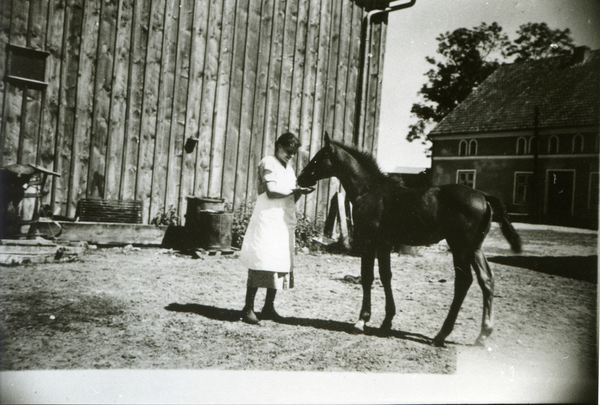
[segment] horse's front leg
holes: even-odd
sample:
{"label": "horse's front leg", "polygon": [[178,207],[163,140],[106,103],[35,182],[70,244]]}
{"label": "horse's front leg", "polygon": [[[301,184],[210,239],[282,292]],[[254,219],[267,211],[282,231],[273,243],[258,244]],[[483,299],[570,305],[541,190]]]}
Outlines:
{"label": "horse's front leg", "polygon": [[354,326],[355,331],[363,334],[365,325],[370,320],[371,314],[371,290],[374,279],[374,267],[375,249],[371,246],[364,248],[361,259],[361,282],[363,290],[363,299],[359,319]]}
{"label": "horse's front leg", "polygon": [[384,289],[386,302],[386,312],[384,320],[381,326],[381,330],[391,330],[392,325],[392,321],[395,315],[396,311],[392,288],[391,284],[392,276],[390,259],[391,247],[386,244],[378,248],[378,252],[377,256],[378,260],[380,278]]}

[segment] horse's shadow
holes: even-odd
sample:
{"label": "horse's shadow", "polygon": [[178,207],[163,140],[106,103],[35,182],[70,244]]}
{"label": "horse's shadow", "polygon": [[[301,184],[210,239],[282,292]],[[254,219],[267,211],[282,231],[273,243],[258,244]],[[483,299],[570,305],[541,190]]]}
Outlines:
{"label": "horse's shadow", "polygon": [[[215,320],[231,322],[236,322],[241,321],[242,313],[240,310],[234,310],[192,303],[184,304],[172,303],[164,308],[169,311],[191,313]],[[296,326],[308,327],[336,332],[341,332],[351,334],[356,334],[354,330],[353,324],[331,320],[291,317],[278,317],[276,322],[282,324]],[[383,330],[379,328],[373,328],[366,326],[364,334],[369,336],[386,337],[392,337],[427,345],[432,345],[433,339],[422,334],[396,330]],[[456,344],[453,342],[446,341],[446,344]]]}

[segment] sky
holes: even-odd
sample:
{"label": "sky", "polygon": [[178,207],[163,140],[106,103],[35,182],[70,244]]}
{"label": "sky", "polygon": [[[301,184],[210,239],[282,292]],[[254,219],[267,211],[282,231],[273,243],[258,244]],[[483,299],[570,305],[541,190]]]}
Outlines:
{"label": "sky", "polygon": [[600,49],[600,0],[416,0],[416,4],[410,8],[394,12],[389,15],[387,41],[384,68],[380,126],[377,160],[384,171],[393,171],[398,167],[430,167],[431,163],[425,152],[428,147],[417,141],[410,143],[405,140],[409,125],[417,121],[410,114],[411,104],[423,101],[416,93],[427,81],[425,74],[432,66],[424,60],[426,56],[437,57],[438,36],[442,33],[451,32],[459,28],[472,28],[484,22],[488,23],[497,22],[512,41],[516,39],[519,26],[531,22],[546,22],[551,29],[569,29],[576,46],[586,45],[593,49]]}

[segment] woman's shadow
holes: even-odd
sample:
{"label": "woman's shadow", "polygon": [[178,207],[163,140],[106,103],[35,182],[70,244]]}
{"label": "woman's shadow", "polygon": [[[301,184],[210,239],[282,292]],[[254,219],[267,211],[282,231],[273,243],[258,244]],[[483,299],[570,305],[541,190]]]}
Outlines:
{"label": "woman's shadow", "polygon": [[[240,310],[235,310],[191,303],[185,304],[172,303],[165,307],[166,310],[176,312],[193,313],[210,319],[231,322],[237,322],[241,321],[242,313]],[[307,327],[351,334],[355,334],[353,324],[330,320],[292,317],[279,317],[273,321],[281,324],[297,326]],[[383,337],[393,337],[428,345],[432,345],[432,339],[424,335],[410,332],[394,330],[383,330],[366,326],[364,335]],[[453,342],[446,341],[447,344]]]}

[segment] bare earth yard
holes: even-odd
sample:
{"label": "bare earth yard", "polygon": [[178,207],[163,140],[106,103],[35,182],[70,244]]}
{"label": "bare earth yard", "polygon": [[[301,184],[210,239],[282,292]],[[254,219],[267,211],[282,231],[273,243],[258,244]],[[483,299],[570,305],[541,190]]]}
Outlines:
{"label": "bare earth yard", "polygon": [[[200,370],[204,372],[241,371],[314,372],[326,379],[337,374],[387,377],[404,376],[475,376],[473,381],[495,379],[510,387],[511,381],[534,381],[546,390],[544,398],[577,401],[594,401],[597,397],[598,352],[597,347],[597,233],[587,231],[516,224],[525,244],[523,254],[513,256],[495,224],[484,246],[496,276],[494,308],[495,329],[486,348],[472,346],[480,328],[482,296],[476,281],[472,286],[445,349],[430,344],[442,324],[452,298],[454,278],[451,257],[444,244],[414,250],[414,255],[392,255],[394,293],[398,311],[391,334],[382,335],[378,328],[384,316],[383,288],[377,278],[373,288],[373,317],[365,335],[352,334],[352,325],[357,319],[363,290],[355,281],[360,272],[360,258],[340,255],[299,252],[296,257],[295,288],[279,294],[275,305],[284,318],[281,322],[265,321],[259,326],[250,326],[239,321],[245,293],[246,270],[240,267],[236,256],[191,256],[163,249],[122,247],[91,249],[73,261],[0,268],[1,364],[2,402],[36,402],[23,388],[8,384],[28,377],[22,370]],[[265,294],[262,290],[257,297],[257,311],[261,309]],[[265,373],[271,378],[288,373]],[[321,402],[338,402],[325,396]],[[408,394],[394,402],[413,398]],[[248,397],[241,397],[239,402],[250,402]]]}

